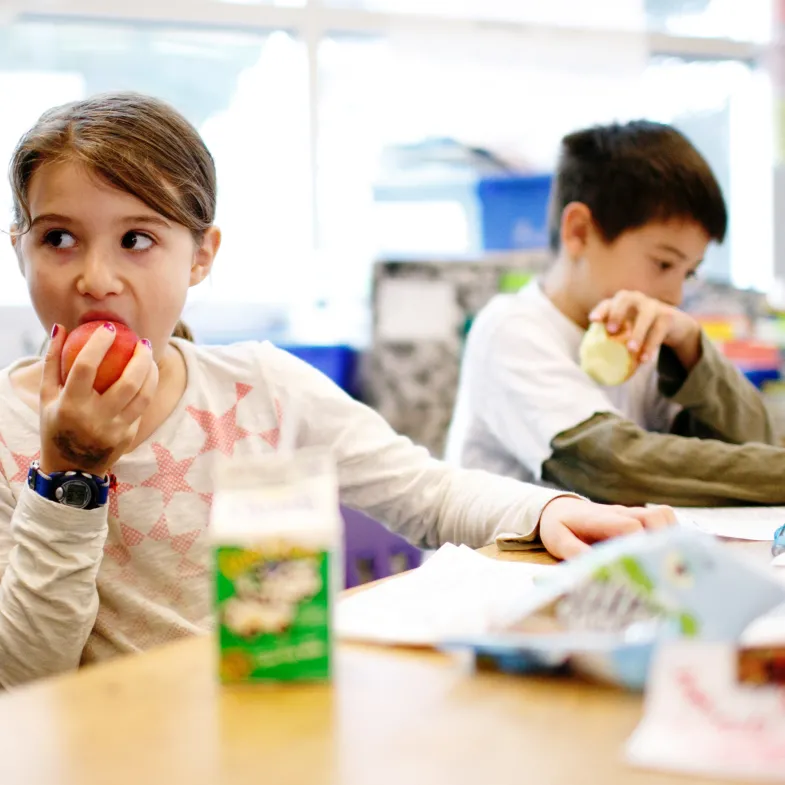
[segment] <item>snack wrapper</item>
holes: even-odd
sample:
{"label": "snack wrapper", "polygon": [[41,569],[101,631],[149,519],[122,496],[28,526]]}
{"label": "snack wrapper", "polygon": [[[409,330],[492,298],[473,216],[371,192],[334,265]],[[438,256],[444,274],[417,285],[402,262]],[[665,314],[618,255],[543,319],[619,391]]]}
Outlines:
{"label": "snack wrapper", "polygon": [[569,670],[632,689],[643,689],[654,650],[659,643],[677,638],[711,641],[734,641],[758,617],[785,601],[785,587],[772,576],[730,553],[705,534],[675,527],[658,532],[632,535],[595,546],[590,553],[550,571],[546,579],[521,598],[520,606],[492,632],[471,638],[443,641],[444,649],[469,651],[477,667],[520,673]]}

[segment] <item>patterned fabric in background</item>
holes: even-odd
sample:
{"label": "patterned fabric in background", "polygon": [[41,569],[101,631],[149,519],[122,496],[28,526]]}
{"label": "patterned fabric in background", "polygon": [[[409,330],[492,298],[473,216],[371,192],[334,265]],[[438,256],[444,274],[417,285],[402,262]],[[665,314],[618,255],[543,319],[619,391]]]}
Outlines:
{"label": "patterned fabric in background", "polygon": [[[463,343],[474,315],[496,294],[505,290],[517,290],[533,275],[544,269],[548,262],[548,254],[538,252],[508,255],[471,262],[378,262],[374,270],[373,293],[373,342],[363,370],[363,387],[367,401],[385,417],[394,429],[426,447],[437,457],[442,457],[456,395]],[[400,306],[385,294],[389,281],[438,282],[450,288],[453,308],[447,312],[450,322],[438,337],[426,328],[423,339],[416,338],[418,320],[426,316],[413,307],[411,315],[412,325],[404,341],[385,327],[390,322],[384,308]]]}

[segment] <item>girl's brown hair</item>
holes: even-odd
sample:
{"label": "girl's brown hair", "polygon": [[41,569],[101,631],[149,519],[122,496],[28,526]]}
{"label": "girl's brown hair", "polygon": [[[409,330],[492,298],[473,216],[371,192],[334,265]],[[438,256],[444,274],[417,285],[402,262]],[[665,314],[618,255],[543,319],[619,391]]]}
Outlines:
{"label": "girl's brown hair", "polygon": [[[30,181],[41,165],[68,160],[75,161],[110,185],[134,196],[164,217],[189,229],[197,242],[201,242],[205,232],[214,223],[216,200],[216,173],[213,158],[195,128],[173,108],[161,100],[135,93],[125,92],[98,95],[52,109],[43,114],[33,128],[21,138],[12,156],[9,173],[12,191],[15,234],[29,232],[32,218],[28,198]],[[179,321],[172,335],[193,340],[190,329]]]}

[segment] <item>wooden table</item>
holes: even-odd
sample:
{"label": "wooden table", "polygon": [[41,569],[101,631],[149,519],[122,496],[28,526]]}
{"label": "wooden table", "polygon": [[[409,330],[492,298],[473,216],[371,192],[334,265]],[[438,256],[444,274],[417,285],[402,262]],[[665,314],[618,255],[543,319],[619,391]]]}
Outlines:
{"label": "wooden table", "polygon": [[336,683],[332,686],[301,685],[221,688],[215,684],[211,640],[193,639],[33,685],[0,697],[0,784],[5,785],[418,785],[585,785],[682,785],[700,780],[632,770],[622,762],[623,745],[640,718],[641,697],[576,681],[467,673],[444,655],[349,645],[338,646]]}

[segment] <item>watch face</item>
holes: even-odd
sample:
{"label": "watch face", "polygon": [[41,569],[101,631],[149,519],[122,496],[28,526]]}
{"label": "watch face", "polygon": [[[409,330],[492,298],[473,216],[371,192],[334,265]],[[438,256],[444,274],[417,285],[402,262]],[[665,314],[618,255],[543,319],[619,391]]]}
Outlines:
{"label": "watch face", "polygon": [[88,483],[80,479],[74,479],[64,482],[61,486],[57,488],[55,494],[59,502],[68,506],[79,508],[85,508],[89,505],[92,498],[92,493]]}

